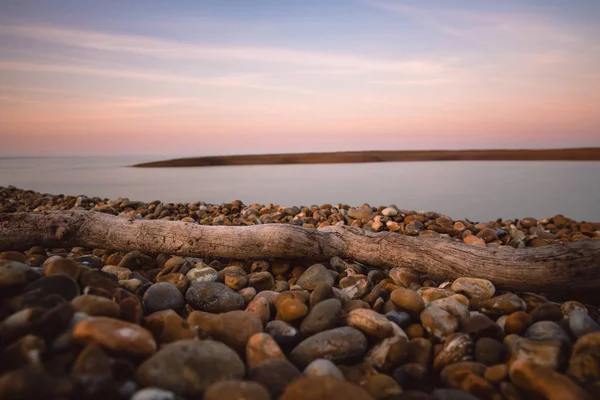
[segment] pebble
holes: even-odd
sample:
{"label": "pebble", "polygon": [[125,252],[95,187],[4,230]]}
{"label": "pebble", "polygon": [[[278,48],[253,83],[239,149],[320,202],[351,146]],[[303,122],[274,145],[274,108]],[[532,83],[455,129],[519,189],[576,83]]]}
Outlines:
{"label": "pebble", "polygon": [[337,398],[348,400],[370,400],[374,398],[366,391],[359,386],[348,382],[342,381],[330,376],[310,376],[298,380],[289,385],[281,397],[281,400],[327,400]]}
{"label": "pebble", "polygon": [[317,359],[322,358],[328,359],[335,363],[339,363],[355,361],[363,356],[367,349],[367,340],[363,333],[356,329],[351,327],[341,327],[318,333],[305,339],[293,349],[289,356],[291,361],[300,368],[304,369],[309,363]]}
{"label": "pebble", "polygon": [[224,343],[239,353],[242,357],[246,352],[246,346],[250,338],[257,333],[263,332],[263,325],[259,317],[253,313],[242,311],[232,311],[219,314],[215,314],[198,311],[194,311],[189,315],[187,320],[189,324],[200,332],[210,336],[214,339]]}
{"label": "pebble", "polygon": [[169,310],[158,311],[146,316],[143,320],[143,326],[152,333],[156,341],[160,343],[170,343],[180,340],[196,338],[197,336],[195,329],[193,328],[178,314],[174,310],[168,309]]}
{"label": "pebble", "polygon": [[244,308],[244,300],[241,295],[223,284],[218,282],[199,282],[190,286],[186,293],[185,297],[189,305],[198,310],[214,313],[221,313]]}
{"label": "pebble", "polygon": [[147,388],[137,391],[131,398],[131,400],[175,400],[176,398],[175,394],[171,391],[155,388]]}
{"label": "pebble", "polygon": [[421,313],[420,318],[424,329],[433,337],[439,341],[443,341],[447,337],[458,329],[458,321],[454,316],[441,308],[436,306],[429,306]]}
{"label": "pebble", "polygon": [[92,295],[80,295],[72,299],[71,303],[76,311],[85,313],[92,316],[102,316],[116,318],[120,317],[120,306],[113,301],[104,297]]}
{"label": "pebble", "polygon": [[151,357],[144,361],[137,370],[137,380],[144,387],[156,387],[174,392],[176,395],[193,397],[200,396],[212,384],[220,381],[243,378],[245,374],[245,367],[237,353],[224,344],[217,341],[209,340],[198,341],[191,339],[174,342],[164,347]]}
{"label": "pebble", "polygon": [[116,275],[119,280],[129,280],[132,274],[132,271],[127,268],[125,268],[113,265],[107,265],[100,269],[104,272],[110,273]]}
{"label": "pebble", "polygon": [[341,321],[342,305],[340,301],[336,299],[330,298],[317,303],[303,320],[300,326],[300,331],[303,336],[310,336],[320,332],[338,327]]}
{"label": "pebble", "polygon": [[316,359],[309,364],[304,370],[303,372],[305,376],[328,376],[344,381],[345,377],[338,367],[332,362],[326,359]]}
{"label": "pebble", "polygon": [[192,284],[200,282],[218,282],[218,272],[213,268],[206,266],[202,263],[203,267],[199,268],[190,269],[186,275],[187,280]]}
{"label": "pebble", "polygon": [[320,264],[315,264],[305,270],[295,283],[306,290],[312,290],[316,288],[319,283],[323,283],[331,285],[335,284],[334,283],[334,277],[324,265]]}
{"label": "pebble", "polygon": [[275,358],[286,359],[285,355],[275,340],[267,333],[259,332],[261,333],[256,333],[249,338],[246,347],[246,359],[248,370],[251,370],[262,361]]}
{"label": "pebble", "polygon": [[524,361],[517,361],[512,364],[509,371],[509,375],[512,382],[520,388],[534,392],[549,400],[592,400],[591,396],[569,378],[549,368]]}
{"label": "pebble", "polygon": [[409,314],[414,317],[418,317],[425,307],[425,304],[422,297],[416,292],[410,289],[398,288],[393,291],[390,296],[391,301],[398,310],[407,312]]}
{"label": "pebble", "polygon": [[568,316],[569,327],[571,331],[576,337],[580,337],[585,335],[589,333],[596,332],[600,331],[600,325],[585,313],[578,309],[576,309],[571,311]]}
{"label": "pebble", "polygon": [[77,279],[79,274],[79,268],[77,264],[73,259],[65,258],[57,258],[48,263],[45,268],[45,275],[48,276],[60,274],[68,276],[74,279]]}
{"label": "pebble", "polygon": [[151,333],[138,325],[115,319],[106,317],[89,317],[81,320],[74,326],[72,334],[73,340],[83,343],[93,342],[113,351],[139,357],[146,357],[154,353],[157,347],[156,343]]}
{"label": "pebble", "polygon": [[165,282],[160,282],[154,284],[147,289],[143,296],[143,301],[145,309],[150,313],[170,309],[177,310],[182,309],[185,304],[185,299],[183,295],[180,291],[174,284]]}
{"label": "pebble", "polygon": [[489,280],[474,278],[458,278],[452,283],[451,288],[454,292],[464,294],[467,298],[477,300],[485,300],[491,298],[495,292],[495,287]]}
{"label": "pebble", "polygon": [[386,372],[392,372],[397,367],[406,359],[408,351],[408,339],[402,336],[393,336],[384,339],[373,346],[369,352],[365,355],[365,360],[380,370]]}
{"label": "pebble", "polygon": [[298,379],[302,376],[301,372],[291,363],[287,359],[277,358],[272,358],[263,361],[255,365],[253,369],[249,371],[248,378],[261,384],[267,388],[271,394],[273,398],[280,398],[287,386]]}
{"label": "pebble", "polygon": [[203,400],[270,400],[271,398],[269,391],[265,387],[265,386],[253,381],[235,380],[225,380],[214,383],[207,388],[204,394]]}

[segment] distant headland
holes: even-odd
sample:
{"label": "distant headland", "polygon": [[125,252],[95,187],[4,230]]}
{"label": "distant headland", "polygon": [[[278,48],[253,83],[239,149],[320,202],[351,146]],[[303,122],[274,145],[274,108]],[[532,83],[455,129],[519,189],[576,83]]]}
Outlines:
{"label": "distant headland", "polygon": [[404,150],[382,151],[356,151],[309,153],[261,154],[213,156],[182,158],[142,163],[131,166],[144,168],[159,167],[194,167],[293,164],[363,163],[384,162],[444,161],[600,161],[600,147],[586,148],[545,149],[536,150],[526,149],[452,150]]}

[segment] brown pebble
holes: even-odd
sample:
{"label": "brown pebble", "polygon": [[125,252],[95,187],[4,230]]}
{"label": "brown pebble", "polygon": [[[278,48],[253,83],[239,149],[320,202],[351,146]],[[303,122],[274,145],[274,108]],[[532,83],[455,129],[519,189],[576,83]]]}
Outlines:
{"label": "brown pebble", "polygon": [[78,322],[73,329],[72,337],[76,342],[85,343],[93,342],[111,350],[121,353],[128,354],[133,356],[146,357],[154,353],[157,347],[151,332],[139,326],[128,322],[106,317],[89,317]]}

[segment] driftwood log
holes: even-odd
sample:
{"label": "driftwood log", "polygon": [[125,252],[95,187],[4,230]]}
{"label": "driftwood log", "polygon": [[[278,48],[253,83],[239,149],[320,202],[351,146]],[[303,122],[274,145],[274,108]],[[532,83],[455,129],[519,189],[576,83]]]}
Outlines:
{"label": "driftwood log", "polygon": [[380,268],[404,266],[432,276],[450,279],[461,277],[475,277],[489,279],[497,288],[515,291],[563,291],[588,288],[600,288],[600,241],[580,241],[535,248],[516,249],[510,248],[482,248],[448,240],[416,238],[388,232],[374,233],[347,226],[328,227],[318,230],[283,224],[274,224],[247,226],[206,226],[190,223],[155,220],[132,220],[96,212],[76,210],[35,213],[14,213],[0,214],[0,250],[23,250],[35,245],[47,247],[71,247],[102,248],[120,251],[138,251],[149,254],[165,253],[174,255],[239,259],[257,259],[274,258],[326,260],[336,256]]}

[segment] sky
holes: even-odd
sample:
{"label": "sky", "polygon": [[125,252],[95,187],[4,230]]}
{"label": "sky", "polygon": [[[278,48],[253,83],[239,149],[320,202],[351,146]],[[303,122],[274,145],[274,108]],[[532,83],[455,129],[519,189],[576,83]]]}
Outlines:
{"label": "sky", "polygon": [[600,147],[600,2],[593,0],[470,1],[442,0],[215,1],[177,0],[0,0],[0,156],[78,155],[203,155],[350,150]]}

